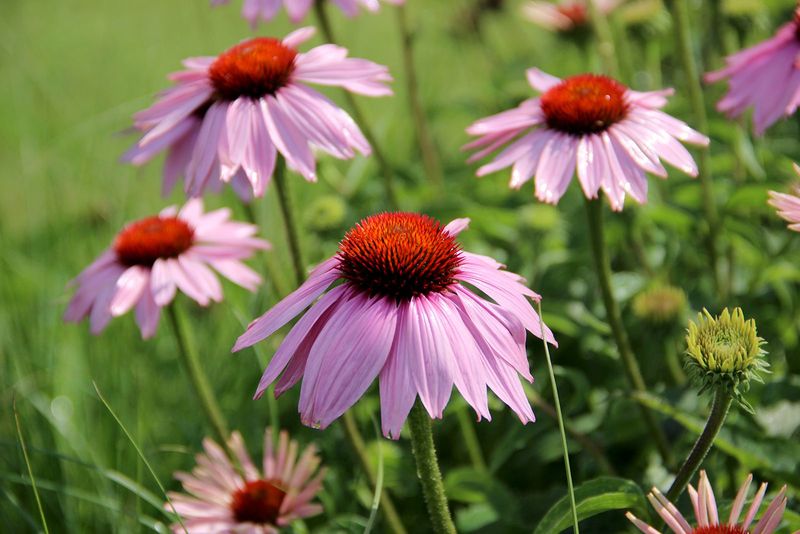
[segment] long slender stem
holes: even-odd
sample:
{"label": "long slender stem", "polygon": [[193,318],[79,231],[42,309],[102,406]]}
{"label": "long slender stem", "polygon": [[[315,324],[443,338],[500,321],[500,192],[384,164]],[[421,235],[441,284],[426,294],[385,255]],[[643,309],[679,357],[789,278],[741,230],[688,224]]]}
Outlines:
{"label": "long slender stem", "polygon": [[667,498],[674,502],[681,494],[690,480],[697,470],[709,451],[717,435],[722,427],[732,402],[732,396],[722,388],[718,388],[715,392],[710,413],[704,429],[696,441],[690,453],[680,468],[673,483],[667,493]]}
{"label": "long slender stem", "polygon": [[[694,128],[704,134],[708,134],[708,127],[706,110],[700,78],[692,47],[688,5],[686,0],[669,0],[669,5],[673,18],[680,59],[686,80],[687,88],[691,109],[694,116]],[[710,153],[707,147],[699,150],[698,167],[698,175],[701,184],[702,198],[708,232],[706,242],[707,251],[711,262],[713,280],[717,291],[722,301],[725,297],[719,267],[719,219],[713,191],[712,178],[710,172]]]}
{"label": "long slender stem", "polygon": [[[279,298],[287,295],[290,291],[286,286],[287,282],[282,272],[278,267],[275,256],[268,251],[261,251],[260,255],[264,258],[264,262],[266,278],[270,281],[274,290]],[[243,203],[242,205],[247,219],[250,223],[260,228],[262,226],[258,216],[251,203]]]}
{"label": "long slender stem", "polygon": [[189,327],[177,304],[174,302],[165,308],[178,346],[178,353],[193,388],[203,410],[210,423],[218,441],[222,446],[226,446],[230,435],[227,426],[206,375],[201,366],[193,338],[188,331]]}
{"label": "long slender stem", "polygon": [[[549,351],[548,341],[543,336],[543,341],[546,357],[546,361],[554,399],[555,407],[562,445],[563,454],[566,476],[570,500],[573,523],[573,530],[574,534],[579,534],[579,523],[578,518],[569,458],[569,453],[566,436],[564,420],[561,408],[557,385]],[[545,330],[542,314],[541,302],[537,303],[540,321],[540,328],[543,333]]]}
{"label": "long slender stem", "polygon": [[[345,90],[343,94],[356,122],[360,127],[365,137],[372,148],[372,153],[379,167],[383,180],[386,202],[391,209],[398,209],[399,205],[394,184],[394,172],[378,142],[359,105],[351,93]],[[315,13],[325,38],[329,42],[333,44],[337,42],[334,35],[333,30],[324,5],[326,0],[314,0]]]}
{"label": "long slender stem", "polygon": [[462,405],[458,409],[456,413],[463,440],[471,462],[476,471],[482,474],[488,474],[488,467],[484,458],[476,431],[473,422],[469,414],[469,410],[466,405]]}
{"label": "long slender stem", "polygon": [[427,178],[437,186],[441,188],[443,184],[442,170],[438,153],[430,131],[420,96],[419,85],[415,66],[413,44],[413,36],[409,26],[406,5],[401,4],[396,7],[397,20],[401,35],[401,39],[406,85],[414,126],[423,164]]}
{"label": "long slender stem", "polygon": [[294,219],[288,187],[286,180],[285,165],[283,158],[279,156],[275,167],[274,178],[281,213],[283,219],[297,284],[298,285],[302,284],[306,276],[306,271],[303,259],[296,224]]}
{"label": "long slender stem", "polygon": [[432,530],[437,534],[455,534],[456,530],[451,516],[434,446],[431,421],[420,401],[417,400],[408,417],[409,428],[411,435],[412,450],[417,466],[417,475],[420,480],[428,510]]}
{"label": "long slender stem", "polygon": [[[602,198],[592,200],[586,199],[586,205],[591,245],[603,301],[606,311],[607,317],[623,366],[628,383],[630,388],[636,391],[646,391],[645,383],[622,322],[620,311],[612,293],[611,280],[611,270],[604,237],[602,209]],[[666,439],[654,415],[647,407],[640,405],[644,420],[662,458],[664,464],[668,466],[672,464],[671,456]]]}
{"label": "long slender stem", "polygon": [[589,0],[588,3],[591,22],[592,26],[597,42],[597,48],[604,71],[615,78],[619,78],[620,74],[620,67],[616,53],[611,25],[605,15],[596,4],[596,0]]}
{"label": "long slender stem", "polygon": [[27,451],[27,447],[22,432],[22,428],[16,406],[16,400],[15,397],[12,401],[12,408],[16,425],[17,435],[23,455],[31,484],[31,487],[34,495],[42,525],[43,530],[45,534],[49,534],[49,530],[48,525],[41,500],[36,481]]}
{"label": "long slender stem", "polygon": [[[350,443],[358,458],[362,468],[367,475],[373,488],[377,486],[378,480],[377,475],[367,453],[365,444],[354,417],[348,410],[343,416],[343,421],[345,432]],[[389,530],[395,534],[406,534],[406,530],[393,502],[386,489],[384,488],[381,498],[381,507]]]}

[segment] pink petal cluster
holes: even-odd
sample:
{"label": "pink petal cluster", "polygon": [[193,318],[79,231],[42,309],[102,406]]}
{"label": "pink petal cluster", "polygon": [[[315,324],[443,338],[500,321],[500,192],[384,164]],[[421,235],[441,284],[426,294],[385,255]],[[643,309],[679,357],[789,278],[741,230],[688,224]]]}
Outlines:
{"label": "pink petal cluster", "polygon": [[[796,188],[794,193],[790,194],[773,191],[769,191],[769,204],[777,209],[780,217],[789,222],[789,229],[800,232],[800,195],[800,191]],[[800,175],[800,167],[795,163],[793,166],[796,174]]]}
{"label": "pink petal cluster", "polygon": [[[760,507],[767,489],[767,483],[761,484],[746,514],[743,523],[738,523],[747,499],[748,491],[753,479],[752,473],[749,475],[739,490],[732,506],[727,522],[722,524],[713,491],[705,471],[701,471],[697,490],[689,484],[688,488],[697,524],[693,528],[673,504],[654,487],[648,495],[648,499],[669,528],[676,534],[691,534],[696,532],[713,533],[732,533],[771,534],[776,531],[780,523],[787,503],[786,486],[784,486],[770,504],[760,520],[750,529]],[[625,515],[638,529],[646,534],[661,534],[659,530],[645,523],[629,512]]]}
{"label": "pink petal cluster", "polygon": [[[478,169],[477,176],[483,176],[512,166],[510,187],[517,189],[535,177],[536,198],[544,202],[556,204],[564,194],[575,173],[586,198],[596,198],[600,190],[606,194],[613,210],[622,210],[626,193],[639,203],[647,202],[647,172],[666,179],[667,173],[661,160],[694,177],[698,171],[692,156],[679,141],[702,146],[708,145],[709,139],[680,121],[660,110],[674,91],[668,89],[651,92],[638,92],[626,88],[621,105],[625,117],[599,131],[583,134],[560,130],[550,125],[540,102],[548,92],[569,82],[570,78],[563,81],[536,68],[527,70],[528,83],[536,90],[545,94],[541,97],[528,99],[515,108],[477,121],[467,129],[468,134],[479,137],[463,148],[476,151],[467,161],[474,162],[502,149],[491,161]],[[591,75],[582,75],[597,78],[608,78]]]}
{"label": "pink petal cluster", "polygon": [[[197,57],[184,60],[185,69],[169,76],[176,85],[162,93],[155,104],[135,115],[135,127],[145,134],[122,158],[136,165],[144,164],[163,151],[168,151],[163,172],[163,191],[167,194],[181,177],[185,178],[185,192],[192,197],[200,196],[207,190],[217,190],[228,181],[243,199],[262,196],[273,174],[278,156],[283,156],[289,167],[310,181],[317,181],[314,148],[340,159],[352,159],[357,151],[366,156],[371,153],[371,148],[353,119],[333,102],[305,84],[310,83],[341,87],[351,92],[375,97],[393,94],[385,84],[392,80],[386,67],[364,59],[350,58],[346,49],[330,44],[318,46],[305,53],[296,52],[295,48],[313,36],[315,29],[307,27],[293,32],[280,42],[296,56],[290,65],[287,82],[271,94],[265,94],[259,98],[243,95],[232,100],[220,98],[209,72],[219,57]],[[264,64],[264,72],[269,72],[270,65]]]}
{"label": "pink petal cluster", "polygon": [[[275,17],[282,7],[286,10],[287,15],[293,23],[297,23],[304,19],[312,7],[315,0],[243,0],[242,15],[255,29],[260,21],[269,22]],[[331,0],[335,5],[339,7],[346,16],[352,17],[357,15],[361,7],[371,12],[379,11],[380,5],[379,0]],[[396,5],[404,4],[405,0],[382,0],[388,3]],[[212,5],[220,5],[229,3],[229,0],[211,0]]]}
{"label": "pink petal cluster", "polygon": [[[344,277],[341,252],[319,265],[301,287],[250,324],[246,332],[236,341],[234,352],[267,338],[311,305],[287,335],[264,372],[255,396],[259,398],[270,384],[277,380],[276,397],[302,380],[299,409],[303,423],[324,429],[359,399],[377,377],[380,383],[381,414],[383,435],[397,439],[417,395],[432,418],[441,418],[454,385],[481,418],[491,419],[487,402],[487,386],[526,423],[535,419],[518,376],[532,382],[525,346],[527,331],[556,345],[551,331],[541,323],[529,300],[539,301],[540,296],[526,287],[521,276],[508,272],[492,258],[459,250],[453,284],[444,289],[402,300],[370,294]],[[364,226],[372,219],[395,216],[401,218],[392,225],[392,232],[408,232],[418,214],[380,214],[361,221]],[[468,219],[457,219],[441,229],[444,236],[455,236],[468,225]],[[463,283],[469,284],[489,296],[493,302],[480,296]]]}
{"label": "pink petal cluster", "polygon": [[107,325],[111,318],[123,315],[135,307],[135,317],[143,337],[147,339],[155,334],[160,316],[160,309],[172,302],[178,289],[203,306],[223,298],[222,288],[214,270],[233,282],[253,292],[261,284],[261,277],[242,262],[258,250],[264,250],[270,247],[267,241],[254,237],[257,230],[256,226],[230,220],[230,210],[226,208],[204,213],[202,199],[189,200],[180,211],[173,205],[160,212],[159,218],[176,219],[184,222],[193,232],[192,243],[177,256],[159,258],[150,264],[127,264],[113,247],[108,249],[69,284],[78,287],[64,315],[65,321],[78,322],[88,316],[92,334],[99,334]]}
{"label": "pink petal cluster", "polygon": [[[196,466],[191,473],[179,472],[174,476],[181,481],[187,494],[169,492],[170,502],[164,504],[166,510],[178,513],[191,534],[207,534],[237,532],[257,534],[276,534],[294,520],[320,514],[322,506],[312,501],[322,487],[326,469],[319,469],[320,460],[313,445],[306,447],[298,457],[299,447],[296,441],[290,440],[286,431],[281,431],[276,449],[270,427],[265,430],[263,461],[260,469],[255,466],[239,433],[235,431],[227,443],[242,470],[237,469],[220,446],[207,437],[203,442],[204,452],[196,456]],[[261,507],[274,507],[274,521],[255,521],[247,516],[248,510],[241,505],[243,498],[259,498],[265,488],[275,492]],[[183,526],[176,522],[171,526],[174,533],[184,532]],[[249,489],[254,495],[246,495]]]}
{"label": "pink petal cluster", "polygon": [[793,21],[782,26],[772,38],[727,57],[725,68],[705,74],[705,81],[712,83],[727,79],[729,83],[729,89],[725,96],[717,103],[717,109],[731,118],[740,116],[747,108],[752,107],[754,111],[753,118],[755,134],[761,135],[780,118],[792,115],[800,102],[800,25],[798,12]]}
{"label": "pink petal cluster", "polygon": [[[522,5],[522,14],[529,20],[548,30],[564,32],[586,25],[590,19],[586,0],[561,0],[554,2],[531,0]],[[611,12],[620,4],[621,0],[594,0],[600,12],[606,14]]]}

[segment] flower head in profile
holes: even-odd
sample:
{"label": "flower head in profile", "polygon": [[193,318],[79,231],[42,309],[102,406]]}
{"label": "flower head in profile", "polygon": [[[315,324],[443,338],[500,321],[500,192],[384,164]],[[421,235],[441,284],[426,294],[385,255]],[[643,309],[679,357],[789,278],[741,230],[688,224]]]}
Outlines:
{"label": "flower head in profile", "polygon": [[[588,26],[590,19],[589,8],[586,0],[559,0],[555,2],[536,0],[531,0],[522,5],[523,16],[542,27],[551,31],[568,32],[581,29]],[[594,0],[601,13],[605,14],[609,13],[619,5],[622,0]]]}
{"label": "flower head in profile", "polygon": [[800,8],[798,8],[792,21],[781,26],[773,37],[763,42],[727,57],[725,68],[705,74],[705,81],[712,83],[728,79],[729,89],[725,96],[717,103],[717,109],[732,118],[742,115],[746,109],[752,107],[754,111],[753,120],[755,134],[761,135],[780,118],[792,115],[800,103],[800,64],[797,59],[800,52]]}
{"label": "flower head in profile", "polygon": [[113,245],[71,282],[77,289],[65,313],[64,320],[76,322],[89,317],[92,333],[97,334],[104,329],[112,317],[121,316],[135,307],[136,320],[144,338],[151,338],[156,332],[161,309],[173,300],[178,289],[203,306],[222,299],[222,287],[212,269],[235,283],[252,291],[262,282],[260,276],[241,262],[258,250],[269,249],[269,243],[254,236],[257,230],[256,226],[230,220],[230,209],[221,209],[204,213],[201,199],[192,199],[180,211],[174,206],[164,209],[159,214],[130,223],[116,236]]}
{"label": "flower head in profile", "polygon": [[691,375],[701,387],[700,392],[710,389],[723,388],[738,401],[741,406],[752,413],[752,408],[743,397],[743,392],[748,391],[750,379],[761,380],[759,374],[768,367],[762,347],[764,340],[758,336],[755,320],[745,320],[741,308],[735,308],[731,314],[726,307],[719,316],[714,317],[705,309],[699,314],[696,322],[690,322],[686,338],[687,346],[687,367]]}
{"label": "flower head in profile", "polygon": [[[283,7],[292,23],[297,23],[305,18],[316,0],[243,0],[242,15],[255,29],[259,22],[270,22]],[[355,17],[362,8],[374,13],[380,9],[380,0],[332,0],[332,3],[338,7],[348,17]],[[211,5],[220,5],[229,3],[229,0],[211,0]],[[396,5],[403,4],[406,0],[382,0],[387,3]]]}
{"label": "flower head in profile", "polygon": [[163,176],[164,192],[169,192],[181,176],[185,178],[184,191],[190,196],[201,196],[205,191],[218,189],[228,181],[243,199],[262,196],[273,174],[278,155],[283,156],[290,167],[309,181],[316,181],[316,149],[340,159],[354,158],[356,151],[368,156],[371,148],[352,118],[329,99],[310,87],[306,83],[341,87],[351,92],[372,96],[390,95],[391,91],[385,84],[391,80],[387,67],[362,59],[348,58],[346,49],[330,44],[318,46],[303,54],[296,48],[314,34],[314,28],[301,28],[281,40],[263,37],[246,40],[215,57],[197,57],[184,60],[185,69],[169,76],[176,84],[162,93],[155,104],[135,115],[135,127],[143,132],[141,139],[122,158],[136,165],[144,164],[162,151],[167,150]]}
{"label": "flower head in profile", "polygon": [[[697,491],[690,483],[688,489],[695,516],[696,525],[692,526],[680,512],[655,486],[648,495],[648,499],[666,524],[676,534],[771,534],[776,531],[780,523],[787,503],[786,486],[784,486],[769,505],[759,521],[751,528],[766,493],[767,483],[762,483],[745,515],[744,522],[739,522],[746,503],[748,491],[753,479],[752,473],[749,475],[739,490],[733,503],[727,522],[723,523],[718,511],[715,496],[705,471],[701,470]],[[628,512],[625,516],[644,534],[660,534],[661,530],[647,524]]]}
{"label": "flower head in profile", "polygon": [[[414,213],[381,213],[362,220],[345,235],[335,256],[322,263],[311,274],[306,283],[251,324],[233,348],[239,350],[263,340],[311,305],[285,338],[263,374],[256,397],[277,379],[277,396],[302,380],[299,408],[303,423],[324,428],[341,415],[364,394],[376,377],[379,381],[383,435],[397,438],[417,395],[431,417],[441,418],[454,384],[480,417],[491,419],[487,401],[487,386],[525,422],[535,420],[518,375],[532,382],[525,348],[526,330],[555,344],[552,333],[540,321],[530,302],[541,298],[523,284],[522,277],[504,270],[502,265],[488,257],[463,251],[455,238],[468,224],[468,219],[458,219],[445,226],[430,217]],[[489,301],[469,287],[470,285],[489,297]]]}
{"label": "flower head in profile", "polygon": [[[313,445],[309,445],[300,453],[298,443],[290,439],[286,431],[281,431],[276,448],[269,426],[264,435],[263,461],[260,470],[253,462],[239,433],[233,432],[227,446],[233,453],[241,471],[235,467],[223,449],[211,439],[206,438],[203,443],[205,451],[196,456],[197,465],[191,473],[178,472],[175,476],[181,481],[187,494],[170,492],[170,502],[164,504],[166,510],[177,512],[190,533],[213,533],[246,532],[256,534],[276,534],[294,520],[320,514],[322,507],[312,501],[322,487],[325,470],[319,468],[320,460]],[[183,526],[176,522],[172,527],[173,532],[184,532]]]}
{"label": "flower head in profile", "polygon": [[528,82],[542,95],[525,101],[516,108],[475,122],[466,131],[479,138],[463,147],[476,151],[468,161],[476,161],[502,149],[491,162],[479,168],[477,173],[480,177],[512,166],[510,186],[517,189],[534,177],[537,199],[554,205],[563,196],[575,173],[586,198],[596,198],[601,190],[606,194],[613,210],[622,210],[626,193],[639,203],[647,202],[647,172],[665,178],[667,174],[661,159],[692,177],[697,175],[697,167],[692,157],[679,141],[704,146],[709,143],[709,139],[661,110],[672,90],[637,92],[606,76],[583,74],[561,80],[534,68],[527,71]]}
{"label": "flower head in profile", "polygon": [[[769,191],[769,204],[777,209],[778,215],[789,223],[788,228],[795,231],[800,231],[800,186],[795,186],[793,192],[788,194],[774,191]],[[793,166],[795,173],[800,177],[800,167],[795,163]]]}

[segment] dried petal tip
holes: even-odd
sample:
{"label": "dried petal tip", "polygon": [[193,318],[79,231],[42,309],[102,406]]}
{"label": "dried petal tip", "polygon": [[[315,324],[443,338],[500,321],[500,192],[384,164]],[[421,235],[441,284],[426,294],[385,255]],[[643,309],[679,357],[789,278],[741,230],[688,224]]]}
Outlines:
{"label": "dried petal tip", "polygon": [[639,293],[633,300],[633,311],[638,318],[655,325],[673,324],[683,318],[687,305],[687,297],[683,290],[674,286],[658,284],[650,287]]}
{"label": "dried petal tip", "polygon": [[700,393],[708,389],[725,388],[744,409],[752,412],[752,408],[742,396],[749,388],[750,378],[761,381],[759,373],[767,370],[768,364],[763,358],[765,351],[761,348],[765,341],[757,335],[755,320],[745,320],[741,308],[735,308],[731,314],[726,307],[718,317],[714,317],[705,309],[698,316],[697,322],[690,322],[686,339],[687,343],[687,359],[686,366],[689,372],[701,387]]}

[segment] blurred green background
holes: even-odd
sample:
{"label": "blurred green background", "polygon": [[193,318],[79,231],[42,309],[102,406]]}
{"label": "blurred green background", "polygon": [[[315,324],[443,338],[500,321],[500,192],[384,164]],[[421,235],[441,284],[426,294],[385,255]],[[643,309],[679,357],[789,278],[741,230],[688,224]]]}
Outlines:
{"label": "blurred green background", "polygon": [[[202,437],[210,433],[176,357],[176,346],[164,319],[154,340],[142,341],[131,314],[113,321],[100,337],[90,336],[87,324],[65,324],[60,320],[71,293],[65,284],[106,248],[124,222],[152,214],[183,197],[160,198],[160,159],[140,169],[119,163],[119,157],[135,139],[128,131],[133,113],[148,106],[184,57],[216,54],[253,33],[239,16],[240,1],[211,10],[206,1],[1,0],[0,5],[0,407],[0,531],[35,532],[40,524],[11,410],[14,402],[52,532],[111,532],[164,531],[171,519],[160,510],[161,496],[127,439],[98,399],[93,383],[102,391],[169,489],[179,489],[171,473],[191,468]],[[631,479],[643,490],[669,479],[634,412],[604,317],[588,247],[581,194],[575,183],[557,208],[536,203],[531,184],[516,192],[507,189],[508,171],[478,180],[460,148],[468,139],[463,129],[478,118],[512,107],[531,94],[523,70],[534,65],[559,77],[599,68],[595,45],[542,30],[520,16],[520,1],[409,0],[422,98],[443,163],[446,186],[439,188],[425,178],[414,141],[394,9],[349,20],[331,10],[336,31],[353,55],[388,65],[396,78],[394,98],[358,98],[397,174],[402,207],[448,220],[467,215],[474,223],[460,240],[468,250],[492,255],[526,277],[543,299],[545,318],[561,342],[554,354],[563,402],[572,424],[573,471],[577,484],[609,474]],[[794,178],[790,162],[800,159],[800,123],[793,117],[772,127],[765,138],[752,140],[746,122],[734,126],[712,110],[722,86],[707,89],[716,198],[721,211],[729,301],[716,302],[702,246],[703,224],[699,183],[675,172],[666,183],[651,177],[650,204],[641,207],[629,202],[624,213],[606,216],[618,297],[648,384],[674,416],[662,420],[677,457],[686,455],[710,401],[669,373],[668,355],[682,352],[682,332],[692,311],[741,305],[766,340],[773,373],[747,395],[757,414],[732,413],[719,445],[706,462],[716,488],[729,499],[748,470],[776,484],[791,483],[790,509],[799,510],[800,358],[798,354],[800,243],[766,204],[767,189],[786,190]],[[524,427],[497,401],[493,406],[494,421],[475,424],[487,469],[476,467],[461,438],[464,404],[455,393],[442,422],[435,425],[440,458],[459,527],[463,532],[532,532],[547,510],[566,493],[557,428],[551,414],[534,401],[538,422]],[[255,206],[263,235],[276,249],[249,262],[269,276],[257,295],[225,283],[225,302],[203,310],[181,296],[178,301],[191,316],[204,363],[231,427],[240,429],[257,458],[264,426],[271,424],[267,400],[251,401],[262,369],[281,337],[234,356],[228,351],[247,323],[292,289],[291,265],[272,188]],[[361,218],[385,208],[376,166],[366,158],[344,163],[323,157],[316,186],[292,175],[291,187],[309,266],[333,254],[344,231]],[[295,531],[362,532],[373,495],[337,424],[322,433],[299,425],[296,388],[278,401],[279,423],[302,442],[316,441],[330,470],[321,499],[327,513],[294,526]],[[632,2],[612,19],[628,84],[639,90],[673,85],[678,91],[666,111],[692,124],[674,51],[670,15],[656,2]],[[704,1],[693,3],[697,54],[711,69],[720,66],[724,53],[764,39],[792,15],[793,1],[724,2],[716,15]],[[428,531],[408,441],[376,440],[377,390],[354,409],[374,455],[381,446],[388,487],[412,532]],[[633,297],[657,281],[681,287],[690,306],[668,325],[655,326],[634,312]],[[550,400],[541,345],[531,340],[529,352],[536,381],[530,393]],[[585,521],[585,532],[617,532],[628,528],[621,509]],[[244,219],[239,201],[228,191],[205,200],[208,207],[231,206]],[[291,29],[284,16],[254,33],[281,36]],[[797,514],[787,513],[786,530],[800,528]],[[720,33],[715,46],[708,45],[711,27]],[[339,102],[339,92],[323,90]]]}

